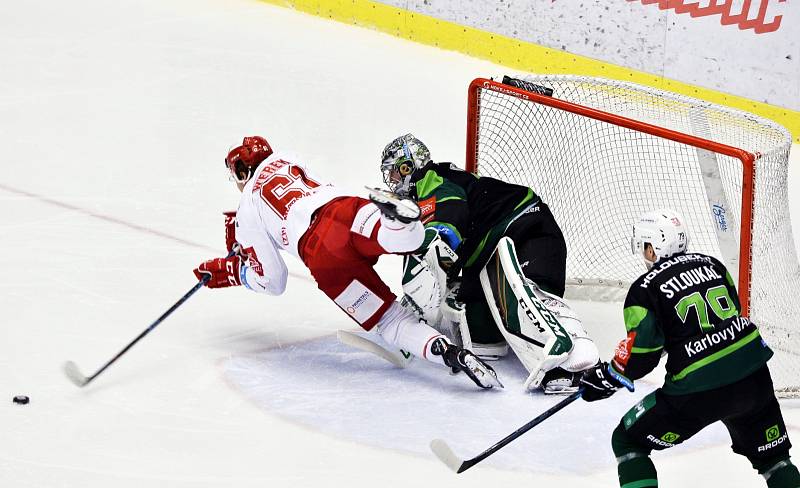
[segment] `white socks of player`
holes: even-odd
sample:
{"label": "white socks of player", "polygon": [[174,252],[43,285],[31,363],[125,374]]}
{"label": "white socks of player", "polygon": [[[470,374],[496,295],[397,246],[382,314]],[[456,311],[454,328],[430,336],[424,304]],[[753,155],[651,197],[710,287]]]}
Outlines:
{"label": "white socks of player", "polygon": [[483,388],[502,387],[493,369],[484,363],[468,350],[452,344],[441,334],[426,324],[421,322],[408,310],[395,301],[386,312],[373,330],[380,335],[388,343],[432,362],[448,366],[455,371],[463,371],[479,386]]}
{"label": "white socks of player", "polygon": [[434,340],[444,336],[429,326],[419,321],[419,319],[397,302],[394,302],[381,318],[375,328],[376,332],[388,343],[422,358],[441,364],[445,364],[441,357],[431,354],[430,348]]}

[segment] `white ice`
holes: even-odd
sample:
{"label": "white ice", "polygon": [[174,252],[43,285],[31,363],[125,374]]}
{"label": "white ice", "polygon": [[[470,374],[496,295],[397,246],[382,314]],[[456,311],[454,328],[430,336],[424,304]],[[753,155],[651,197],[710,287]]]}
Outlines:
{"label": "white ice", "polygon": [[[202,290],[85,390],[68,383],[59,368],[69,358],[90,374],[145,328],[194,284],[193,265],[224,252],[221,211],[236,206],[237,193],[221,166],[225,151],[244,135],[263,134],[275,145],[303,153],[323,176],[353,188],[380,183],[376,163],[384,142],[411,130],[429,144],[437,160],[463,160],[467,84],[473,78],[508,71],[482,61],[262,3],[240,0],[81,0],[73,2],[30,0],[0,3],[0,205],[0,487],[76,487],[454,486],[615,487],[616,473],[609,445],[610,431],[627,408],[659,382],[657,374],[640,383],[636,394],[621,393],[601,404],[576,403],[462,476],[451,473],[426,450],[429,439],[443,436],[461,456],[473,456],[548,407],[555,399],[521,393],[522,370],[513,360],[497,364],[507,390],[484,392],[439,368],[419,362],[402,371],[335,342],[334,331],[354,325],[317,290],[300,263],[289,259],[291,277],[287,294],[275,299],[240,290]],[[681,447],[655,455],[663,486],[764,486],[745,460],[730,452],[725,430],[714,427]],[[579,302],[577,306],[606,358],[621,335],[619,304]],[[792,436],[800,437],[800,404],[783,403]],[[800,214],[800,184],[792,172],[790,197],[795,218]],[[378,264],[396,287],[399,276],[396,258]],[[10,402],[17,393],[31,396],[27,407]]]}

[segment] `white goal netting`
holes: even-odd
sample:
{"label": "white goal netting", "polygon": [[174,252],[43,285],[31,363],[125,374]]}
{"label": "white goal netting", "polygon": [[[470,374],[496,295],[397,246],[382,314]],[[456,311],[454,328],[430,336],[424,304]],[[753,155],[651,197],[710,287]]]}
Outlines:
{"label": "white goal netting", "polygon": [[[574,76],[557,75],[526,77],[525,81],[552,89],[552,97],[523,97],[497,82],[476,79],[471,88],[467,158],[468,168],[483,174],[531,186],[551,208],[565,235],[568,248],[567,276],[571,294],[589,298],[622,297],[629,283],[644,271],[641,258],[630,253],[631,224],[643,212],[664,206],[683,214],[690,233],[689,249],[721,258],[740,285],[740,296],[749,297],[750,314],[777,355],[770,364],[777,391],[787,396],[800,394],[800,327],[796,321],[800,313],[800,301],[794,297],[800,286],[800,272],[792,235],[787,192],[788,158],[792,139],[786,130],[772,121],[691,98],[625,82]],[[754,185],[750,184],[745,164],[729,150],[735,148],[754,155]],[[638,122],[631,127],[597,111],[621,116]],[[559,99],[581,107],[569,110],[557,103]]]}

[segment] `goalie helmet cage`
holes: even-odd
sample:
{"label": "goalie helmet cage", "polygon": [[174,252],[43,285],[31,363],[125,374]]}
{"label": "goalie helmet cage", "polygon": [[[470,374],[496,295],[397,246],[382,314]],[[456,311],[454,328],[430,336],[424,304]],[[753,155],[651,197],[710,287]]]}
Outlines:
{"label": "goalie helmet cage", "polygon": [[568,295],[588,299],[623,298],[630,283],[644,272],[642,257],[632,255],[630,242],[633,221],[642,213],[658,208],[670,208],[682,215],[689,232],[689,250],[715,256],[725,263],[737,284],[743,312],[754,320],[777,355],[770,363],[777,392],[782,396],[800,396],[800,336],[796,321],[800,314],[800,301],[795,296],[800,286],[800,271],[791,230],[787,183],[791,138],[787,130],[769,120],[692,98],[626,82],[568,75],[541,75],[517,80],[505,78],[507,84],[479,77],[469,86],[466,166],[469,171],[529,186],[549,205],[563,231],[568,249],[567,274]]}

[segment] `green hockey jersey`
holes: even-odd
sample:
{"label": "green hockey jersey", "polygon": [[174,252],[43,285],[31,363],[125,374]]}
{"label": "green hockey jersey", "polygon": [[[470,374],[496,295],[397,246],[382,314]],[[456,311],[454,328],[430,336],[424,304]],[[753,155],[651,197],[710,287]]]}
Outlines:
{"label": "green hockey jersey", "polygon": [[618,347],[611,366],[630,379],[638,379],[654,369],[663,353],[667,355],[665,384],[662,391],[669,394],[683,394],[712,389],[738,381],[762,367],[773,354],[761,337],[756,324],[740,314],[740,304],[734,282],[724,265],[713,257],[697,253],[687,253],[660,260],[649,271],[638,278],[631,286],[624,304],[624,319],[628,337]]}
{"label": "green hockey jersey", "polygon": [[411,196],[418,202],[422,211],[422,220],[426,227],[436,227],[442,237],[459,255],[459,260],[464,259],[464,267],[483,265],[501,237],[507,226],[529,206],[539,201],[538,196],[529,188],[488,177],[481,177],[465,171],[449,163],[431,163],[415,172],[412,178]]}

